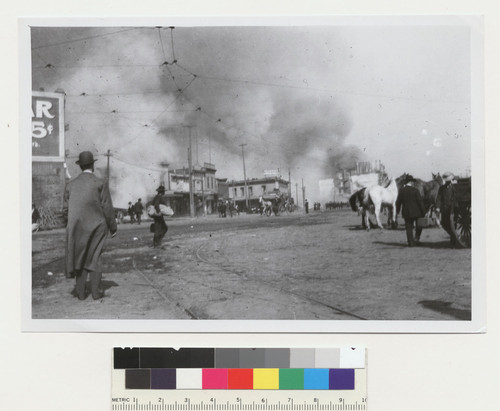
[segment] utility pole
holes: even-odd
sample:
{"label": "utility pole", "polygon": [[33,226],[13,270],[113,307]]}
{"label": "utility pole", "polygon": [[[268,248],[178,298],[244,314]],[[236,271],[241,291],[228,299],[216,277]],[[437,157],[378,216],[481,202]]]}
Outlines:
{"label": "utility pole", "polygon": [[289,171],[288,175],[289,173],[288,186],[288,196],[290,200],[291,197],[291,174],[290,169],[289,167]]}
{"label": "utility pole", "polygon": [[110,176],[110,159],[111,155],[110,153],[110,149],[108,149],[106,154],[105,155],[107,158],[106,178],[109,182]]}
{"label": "utility pole", "polygon": [[248,192],[247,187],[246,170],[245,166],[244,147],[248,144],[242,144],[240,145],[242,148],[242,153],[243,165],[244,177],[245,195],[246,208],[247,210],[249,209]]}
{"label": "utility pole", "polygon": [[205,203],[204,186],[204,182],[206,174],[205,173],[202,177],[201,183],[202,197],[202,204],[203,216],[206,216],[205,207]]}
{"label": "utility pole", "polygon": [[296,207],[298,208],[299,203],[298,200],[298,183],[295,183],[296,189]]}
{"label": "utility pole", "polygon": [[197,134],[195,138],[196,144],[196,165],[199,165],[198,149],[198,137]]}
{"label": "utility pole", "polygon": [[211,133],[209,129],[208,139],[209,145],[209,163],[212,164],[211,153]]}
{"label": "utility pole", "polygon": [[302,194],[303,200],[302,198],[303,208],[305,208],[305,189],[306,189],[304,185],[303,178],[302,179]]}
{"label": "utility pole", "polygon": [[191,134],[191,130],[193,126],[185,126],[188,128],[189,136],[188,160],[189,176],[189,190],[190,212],[190,216],[193,217],[195,216],[194,200],[193,185],[192,159],[192,147]]}

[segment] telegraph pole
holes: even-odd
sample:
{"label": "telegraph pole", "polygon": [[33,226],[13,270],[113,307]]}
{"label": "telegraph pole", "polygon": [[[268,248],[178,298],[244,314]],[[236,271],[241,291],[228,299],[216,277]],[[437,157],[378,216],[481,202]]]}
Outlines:
{"label": "telegraph pole", "polygon": [[108,149],[106,154],[105,155],[107,158],[106,178],[109,182],[110,176],[110,159],[111,155],[110,153],[110,149]]}
{"label": "telegraph pole", "polygon": [[193,187],[192,168],[192,149],[191,130],[193,126],[187,126],[189,134],[189,140],[188,157],[189,179],[189,190],[190,212],[190,216],[193,217],[195,216],[194,199]]}
{"label": "telegraph pole", "polygon": [[288,195],[289,199],[291,198],[291,194],[292,190],[291,185],[291,174],[290,169],[289,167],[289,171],[288,175],[289,173],[288,186]]}
{"label": "telegraph pole", "polygon": [[209,163],[212,164],[211,153],[211,133],[210,130],[208,135],[209,151]]}
{"label": "telegraph pole", "polygon": [[298,200],[298,183],[295,183],[296,189],[296,207],[298,208],[299,203]]}
{"label": "telegraph pole", "polygon": [[202,199],[202,208],[204,218],[206,216],[205,207],[205,203],[204,186],[204,176],[201,181]]}
{"label": "telegraph pole", "polygon": [[248,144],[242,144],[240,145],[242,148],[242,153],[243,165],[244,177],[245,195],[246,207],[247,211],[249,209],[248,192],[247,187],[246,170],[245,166],[244,147]]}
{"label": "telegraph pole", "polygon": [[302,200],[303,206],[304,209],[305,207],[305,188],[303,180],[303,177],[302,179],[302,192],[303,200],[302,198],[303,202]]}
{"label": "telegraph pole", "polygon": [[198,149],[198,137],[197,134],[195,139],[196,143],[196,165],[199,165]]}

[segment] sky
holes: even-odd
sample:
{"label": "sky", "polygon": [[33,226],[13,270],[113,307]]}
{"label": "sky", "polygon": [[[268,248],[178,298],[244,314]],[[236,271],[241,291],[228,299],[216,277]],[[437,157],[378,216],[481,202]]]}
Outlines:
{"label": "sky", "polygon": [[78,173],[73,161],[83,149],[94,151],[101,167],[107,163],[103,153],[110,149],[113,191],[120,204],[154,191],[159,182],[160,163],[168,163],[171,168],[187,166],[187,151],[191,134],[193,163],[202,166],[205,161],[215,164],[218,178],[243,179],[243,149],[247,178],[263,177],[264,170],[279,170],[286,180],[290,171],[293,186],[304,184],[310,202],[318,196],[318,180],[333,177],[339,170],[354,168],[356,161],[381,161],[391,177],[407,172],[425,180],[431,180],[431,173],[450,171],[462,175],[469,169],[471,158],[471,64],[469,27],[453,25],[379,25],[331,26],[134,27],[32,27],[32,89],[50,91],[61,89],[66,93],[65,122],[69,127],[65,135],[71,173]]}

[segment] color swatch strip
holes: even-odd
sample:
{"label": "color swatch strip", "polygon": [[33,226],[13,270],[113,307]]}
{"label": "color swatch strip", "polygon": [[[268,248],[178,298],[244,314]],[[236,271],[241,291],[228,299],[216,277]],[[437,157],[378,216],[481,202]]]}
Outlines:
{"label": "color swatch strip", "polygon": [[302,368],[176,368],[156,368],[144,369],[125,369],[125,389],[156,389],[167,390],[171,389],[206,390],[341,390],[355,390],[355,369]]}
{"label": "color swatch strip", "polygon": [[318,368],[338,369],[347,368],[365,368],[365,352],[363,348],[345,347],[347,348],[322,348],[318,349],[300,348],[296,349],[280,348],[182,348],[178,350],[171,348],[114,348],[114,369],[147,369],[160,368],[164,369],[173,368],[216,368],[237,369],[276,368],[280,369],[291,368],[301,368],[305,369]]}
{"label": "color swatch strip", "polygon": [[165,390],[355,390],[355,382],[356,368],[365,368],[365,348],[348,347],[344,348],[324,348],[316,349],[302,348],[296,349],[278,348],[153,348],[114,348],[114,370],[123,370],[125,382],[124,389]]}

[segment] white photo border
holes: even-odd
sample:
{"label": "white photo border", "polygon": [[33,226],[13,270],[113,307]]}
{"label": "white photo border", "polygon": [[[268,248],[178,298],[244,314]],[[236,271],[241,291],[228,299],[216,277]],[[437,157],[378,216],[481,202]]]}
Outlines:
{"label": "white photo border", "polygon": [[31,243],[31,230],[27,219],[21,218],[21,278],[22,330],[30,332],[147,332],[172,333],[347,333],[486,333],[486,278],[485,187],[484,84],[483,17],[478,15],[449,15],[422,16],[416,15],[390,16],[368,16],[302,16],[260,17],[193,17],[117,18],[113,17],[95,18],[22,18],[18,20],[19,44],[20,158],[21,216],[28,216],[28,208],[31,203],[31,146],[28,138],[22,138],[30,134],[31,70],[30,27],[66,27],[159,26],[233,26],[352,25],[465,25],[471,28],[471,164],[474,174],[472,189],[472,217],[474,224],[472,235],[472,321],[339,321],[317,320],[304,321],[292,320],[83,320],[45,320],[32,318]]}

